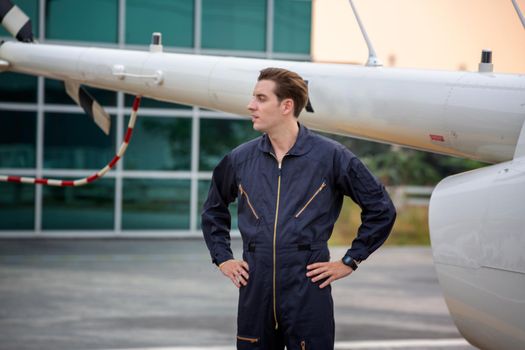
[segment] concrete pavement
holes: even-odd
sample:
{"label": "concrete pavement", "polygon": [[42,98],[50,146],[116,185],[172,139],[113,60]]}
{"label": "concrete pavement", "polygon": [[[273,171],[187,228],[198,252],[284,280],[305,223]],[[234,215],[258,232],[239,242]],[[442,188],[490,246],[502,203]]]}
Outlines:
{"label": "concrete pavement", "polygon": [[[238,290],[211,265],[204,242],[200,240],[4,240],[0,241],[0,349],[32,350],[37,349],[152,349],[161,348],[178,349],[234,349],[234,344]],[[336,312],[336,340],[338,349],[441,349],[464,350],[473,348],[463,342],[450,317],[442,296],[433,266],[430,248],[424,247],[401,248],[385,246],[361,264],[358,272],[332,285]],[[345,248],[331,248],[333,259],[343,255]],[[233,241],[234,250],[239,257],[240,241]]]}

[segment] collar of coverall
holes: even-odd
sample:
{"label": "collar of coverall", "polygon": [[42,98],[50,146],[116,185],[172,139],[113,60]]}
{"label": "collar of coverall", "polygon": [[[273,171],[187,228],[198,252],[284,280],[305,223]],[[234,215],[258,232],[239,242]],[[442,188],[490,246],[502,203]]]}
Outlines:
{"label": "collar of coverall", "polygon": [[[300,123],[298,121],[299,131],[295,144],[292,147],[287,153],[287,155],[299,156],[307,153],[312,148],[312,144],[310,138],[310,131]],[[258,147],[262,152],[269,153],[274,153],[271,143],[267,134],[264,134],[260,140]]]}

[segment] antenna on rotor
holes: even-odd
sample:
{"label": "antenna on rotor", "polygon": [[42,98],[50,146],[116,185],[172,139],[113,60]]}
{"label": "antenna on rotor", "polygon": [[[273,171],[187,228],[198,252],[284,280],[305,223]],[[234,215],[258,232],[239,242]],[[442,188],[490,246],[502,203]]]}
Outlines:
{"label": "antenna on rotor", "polygon": [[375,51],[370,41],[366,31],[361,21],[357,11],[354,5],[352,0],[348,0],[351,6],[361,31],[368,48],[369,54],[368,59],[366,63],[366,66],[380,67],[383,66],[382,62],[378,59]]}
{"label": "antenna on rotor", "polygon": [[525,30],[525,19],[520,9],[520,8],[517,3],[516,0],[512,0],[513,5],[522,24]]}

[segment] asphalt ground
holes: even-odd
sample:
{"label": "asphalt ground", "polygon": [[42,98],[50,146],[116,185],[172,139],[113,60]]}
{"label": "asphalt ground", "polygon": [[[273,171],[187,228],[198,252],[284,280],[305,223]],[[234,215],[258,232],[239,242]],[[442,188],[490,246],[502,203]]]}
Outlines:
{"label": "asphalt ground", "polygon": [[[196,349],[219,350],[234,349],[238,290],[211,263],[204,242],[200,240],[65,240],[57,239],[41,240],[0,240],[0,349],[32,350],[91,349]],[[475,349],[463,341],[448,313],[432,263],[431,249],[427,247],[383,247],[362,264],[354,274],[333,284],[336,324],[336,349],[437,349],[458,350]],[[333,259],[343,255],[345,248],[330,248]],[[240,256],[240,241],[233,240],[235,256]]]}

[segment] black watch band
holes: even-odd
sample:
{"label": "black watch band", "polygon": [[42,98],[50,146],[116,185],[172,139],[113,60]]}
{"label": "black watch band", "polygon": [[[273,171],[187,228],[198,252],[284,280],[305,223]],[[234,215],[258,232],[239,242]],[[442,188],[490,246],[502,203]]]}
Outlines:
{"label": "black watch band", "polygon": [[342,262],[346,265],[352,268],[353,271],[357,270],[358,266],[357,262],[351,256],[347,255],[346,255],[342,258]]}

